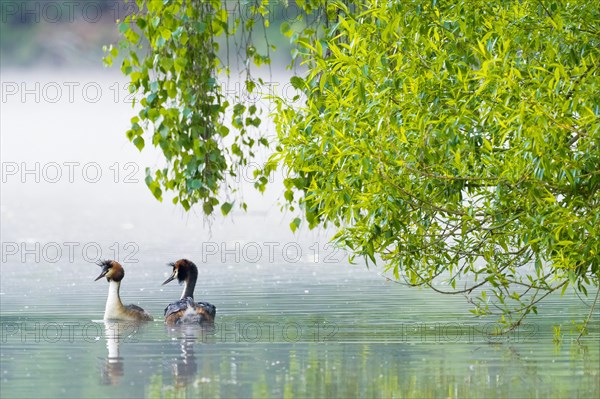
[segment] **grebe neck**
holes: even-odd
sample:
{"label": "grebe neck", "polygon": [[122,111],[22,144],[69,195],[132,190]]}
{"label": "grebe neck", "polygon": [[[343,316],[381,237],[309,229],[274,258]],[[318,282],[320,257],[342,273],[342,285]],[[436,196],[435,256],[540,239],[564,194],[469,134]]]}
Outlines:
{"label": "grebe neck", "polygon": [[189,297],[193,298],[194,291],[197,279],[198,273],[197,268],[192,265],[194,267],[189,267],[187,271],[187,277],[185,281],[184,290],[183,290],[181,299],[185,299],[185,298]]}
{"label": "grebe neck", "polygon": [[120,298],[119,289],[120,291],[120,281],[111,280],[109,283],[109,288],[107,300],[105,310],[105,314],[104,319],[111,319],[116,318],[117,315],[125,309]]}
{"label": "grebe neck", "polygon": [[179,299],[184,299],[188,297],[194,298],[193,297],[194,291],[196,283],[196,279],[194,278],[195,279],[190,279],[186,281],[184,287],[181,298]]}

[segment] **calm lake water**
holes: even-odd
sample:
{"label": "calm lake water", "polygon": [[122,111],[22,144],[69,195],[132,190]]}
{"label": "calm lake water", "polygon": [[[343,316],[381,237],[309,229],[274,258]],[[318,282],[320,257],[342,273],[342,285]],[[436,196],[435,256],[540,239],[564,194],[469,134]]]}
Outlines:
{"label": "calm lake water", "polygon": [[[382,275],[382,267],[367,269],[363,264],[349,265],[343,253],[328,245],[329,231],[290,233],[288,225],[293,215],[279,213],[277,184],[262,197],[251,190],[251,181],[244,182],[244,194],[253,212],[214,219],[209,227],[198,214],[185,214],[168,202],[156,202],[143,183],[145,166],[160,166],[160,158],[152,153],[139,154],[123,135],[133,111],[110,90],[124,85],[120,77],[102,72],[70,72],[59,76],[23,71],[3,73],[2,81],[34,86],[75,82],[98,84],[104,94],[94,103],[75,90],[73,103],[66,96],[55,102],[12,96],[1,107],[3,182],[1,196],[2,262],[0,272],[0,398],[207,397],[530,397],[591,398],[600,396],[600,331],[597,312],[581,345],[573,342],[577,334],[571,320],[578,322],[588,313],[591,300],[570,294],[550,297],[516,332],[500,337],[493,335],[496,320],[472,318],[464,298],[439,295],[389,282]],[[160,286],[171,270],[165,264],[183,257],[194,260],[201,270],[195,299],[209,301],[218,307],[214,328],[166,328],[162,322],[163,308],[182,293],[176,283]],[[127,271],[120,290],[123,302],[139,304],[157,320],[144,325],[104,323],[102,319],[108,286],[105,280],[93,281],[100,269],[92,262],[99,258],[119,259]],[[562,343],[553,344],[554,326],[561,326]]]}

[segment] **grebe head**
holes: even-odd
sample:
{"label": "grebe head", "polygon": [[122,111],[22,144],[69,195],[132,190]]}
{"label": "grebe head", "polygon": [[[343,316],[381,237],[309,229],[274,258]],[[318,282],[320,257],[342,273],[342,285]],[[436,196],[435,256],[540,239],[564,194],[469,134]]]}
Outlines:
{"label": "grebe head", "polygon": [[96,263],[102,268],[101,274],[94,280],[96,281],[102,278],[102,277],[106,277],[108,282],[113,281],[120,282],[124,277],[125,273],[123,267],[117,262],[113,260],[107,260]]}
{"label": "grebe head", "polygon": [[176,262],[167,264],[173,268],[171,276],[165,281],[161,284],[164,285],[170,282],[176,278],[181,285],[193,276],[197,276],[197,269],[196,265],[192,262],[186,259],[181,259]]}

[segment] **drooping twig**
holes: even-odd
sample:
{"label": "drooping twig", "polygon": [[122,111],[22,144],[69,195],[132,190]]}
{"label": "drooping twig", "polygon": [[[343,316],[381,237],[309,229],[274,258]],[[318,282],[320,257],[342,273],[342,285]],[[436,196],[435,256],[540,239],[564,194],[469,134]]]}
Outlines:
{"label": "drooping twig", "polygon": [[579,343],[582,336],[584,332],[587,328],[588,323],[591,319],[593,312],[594,308],[598,301],[600,293],[600,289],[598,289],[593,303],[587,316],[576,340]]}

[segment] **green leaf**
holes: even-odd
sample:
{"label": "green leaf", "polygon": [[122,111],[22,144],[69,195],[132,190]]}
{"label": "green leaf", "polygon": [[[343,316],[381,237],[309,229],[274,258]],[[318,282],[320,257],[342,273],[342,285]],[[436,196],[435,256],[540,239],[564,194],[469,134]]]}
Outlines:
{"label": "green leaf", "polygon": [[188,201],[186,200],[181,200],[181,204],[186,212],[187,211],[191,208],[191,207]]}
{"label": "green leaf", "polygon": [[130,24],[127,22],[121,22],[119,25],[119,32],[122,34],[129,30],[130,28]]}
{"label": "green leaf", "polygon": [[305,86],[305,82],[304,81],[301,77],[296,76],[292,76],[294,77],[290,78],[290,82],[294,88],[300,90],[304,90]]}
{"label": "green leaf", "polygon": [[231,210],[233,206],[233,204],[232,203],[224,202],[221,206],[221,211],[224,216],[226,216]]}
{"label": "green leaf", "polygon": [[212,203],[208,202],[204,202],[203,205],[203,210],[205,215],[210,215],[213,211],[214,207],[213,207]]}
{"label": "green leaf", "polygon": [[301,220],[300,218],[295,218],[290,224],[290,230],[291,228],[292,232],[295,232],[298,228],[300,226]]}
{"label": "green leaf", "polygon": [[145,144],[144,139],[140,136],[138,136],[133,139],[133,143],[138,149],[140,152],[143,149]]}
{"label": "green leaf", "polygon": [[292,37],[290,36],[294,33],[292,32],[290,24],[286,21],[285,21],[281,23],[280,28],[280,32],[287,37]]}

